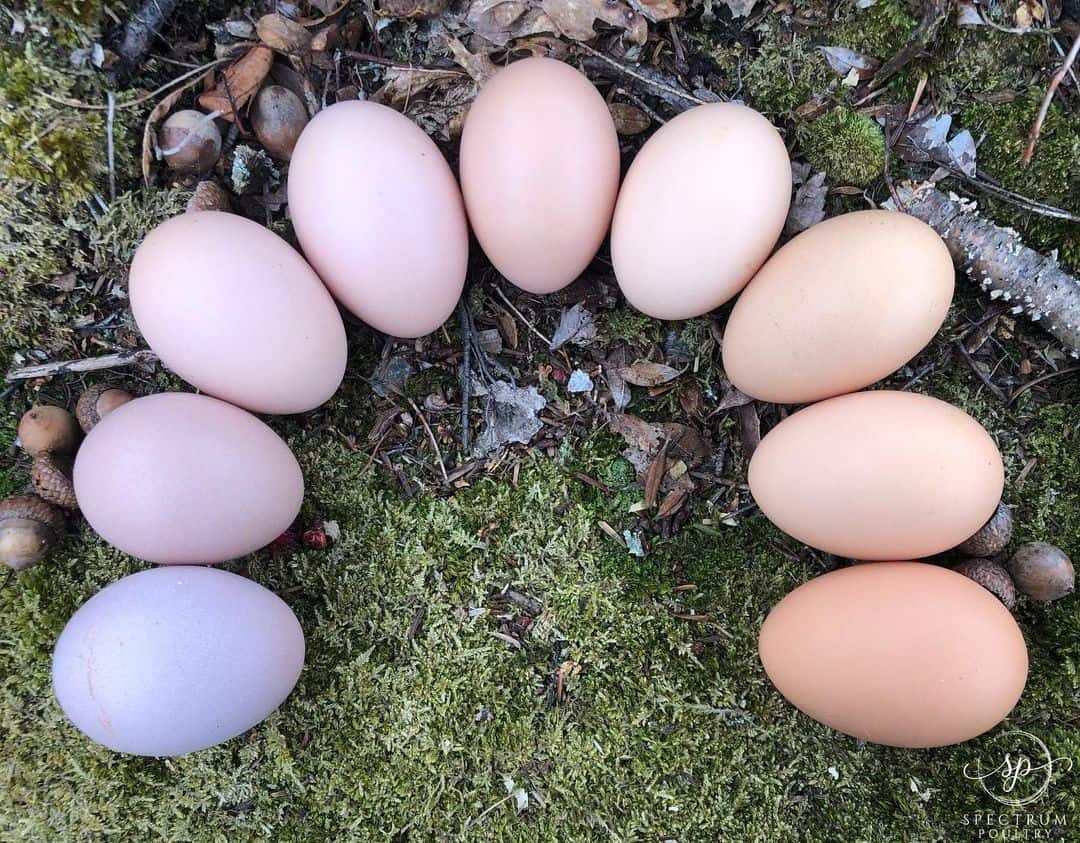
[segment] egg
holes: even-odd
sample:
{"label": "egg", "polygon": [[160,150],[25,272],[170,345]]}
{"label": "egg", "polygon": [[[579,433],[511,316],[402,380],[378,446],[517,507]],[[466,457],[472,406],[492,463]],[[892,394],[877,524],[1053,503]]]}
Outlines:
{"label": "egg", "polygon": [[174,756],[209,747],[246,732],[273,712],[291,692],[302,670],[305,651],[304,635],[296,616],[279,597],[251,580],[232,573],[203,567],[149,569],[120,579],[90,598],[67,623],[55,646],[52,671],[54,692],[63,711],[75,726],[93,740],[115,751],[152,756]]}
{"label": "egg", "polygon": [[769,255],[785,223],[792,185],[790,162],[782,138],[765,117],[748,107],[731,103],[712,103],[692,108],[669,121],[647,141],[631,165],[619,193],[611,231],[611,253],[616,279],[628,301],[641,312],[659,319],[682,319],[704,314],[728,300],[742,289]]}
{"label": "egg", "polygon": [[312,410],[332,396],[342,381],[346,362],[346,337],[341,317],[333,300],[312,269],[288,243],[259,224],[230,213],[207,211],[182,214],[155,227],[139,247],[131,265],[129,291],[132,311],[141,334],[167,367],[200,390],[256,412],[287,414]]}
{"label": "egg", "polygon": [[398,337],[416,338],[436,330],[453,311],[464,286],[468,257],[468,233],[460,189],[435,143],[405,116],[383,105],[349,100],[322,110],[306,125],[293,151],[288,177],[289,212],[304,253],[330,291],[349,311],[379,331]]}
{"label": "egg", "polygon": [[1011,614],[992,594],[960,574],[938,566],[914,562],[883,562],[840,569],[811,580],[785,597],[767,616],[759,637],[759,657],[770,680],[789,702],[817,721],[859,739],[898,747],[923,748],[962,743],[992,728],[1010,713],[1024,689],[1029,660],[1024,639]]}
{"label": "egg", "polygon": [[553,292],[573,282],[593,259],[607,234],[618,190],[621,156],[614,122],[603,98],[583,74],[563,62],[545,58],[530,58],[509,64],[485,84],[469,111],[463,128],[460,157],[461,182],[469,221],[484,252],[502,275],[522,289],[540,294]]}
{"label": "egg", "polygon": [[995,511],[1004,485],[1003,461],[992,438],[977,422],[962,411],[938,399],[906,392],[870,391],[828,399],[793,414],[769,431],[753,454],[748,471],[750,490],[761,511],[778,527],[803,543],[833,554],[864,560],[913,559],[928,556],[956,546],[980,528]]}
{"label": "egg", "polygon": [[77,453],[74,469],[74,488],[81,510],[91,527],[110,544],[138,558],[164,564],[216,563],[245,555],[266,545],[288,528],[299,512],[304,488],[300,467],[286,444],[264,423],[241,409],[211,397],[182,393],[162,393],[133,400],[113,410],[92,429]]}
{"label": "egg", "polygon": [[737,300],[724,332],[722,354],[726,375],[739,390],[758,399],[779,403],[806,403],[858,390],[892,373],[917,354],[932,339],[946,317],[954,289],[954,269],[947,247],[931,227],[905,213],[868,209],[835,217],[809,228],[779,249],[759,270]]}

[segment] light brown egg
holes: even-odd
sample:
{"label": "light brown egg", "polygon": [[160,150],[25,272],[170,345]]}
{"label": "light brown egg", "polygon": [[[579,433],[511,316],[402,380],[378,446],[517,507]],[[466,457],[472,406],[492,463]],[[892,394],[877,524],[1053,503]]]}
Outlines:
{"label": "light brown egg", "polygon": [[629,302],[641,312],[659,319],[681,319],[701,315],[719,306],[740,291],[769,255],[783,227],[791,196],[791,170],[787,151],[779,134],[763,115],[747,107],[730,103],[715,103],[694,107],[669,121],[648,140],[631,165],[618,196],[611,232],[611,253],[617,281]]}
{"label": "light brown egg", "polygon": [[1029,661],[1025,641],[1011,614],[993,595],[964,576],[939,566],[913,562],[884,562],[841,569],[810,580],[783,599],[769,614],[760,632],[759,655],[770,680],[789,702],[817,721],[852,736],[875,743],[914,748],[942,746],[966,741],[994,727],[1013,709],[1025,686]]}
{"label": "light brown egg", "polygon": [[341,384],[346,364],[346,336],[339,311],[322,283],[295,248],[264,227],[238,215],[215,211],[184,213],[157,226],[137,249],[130,271],[129,293],[134,316],[142,335],[168,368],[203,391],[256,412],[287,414],[308,411],[325,402]]}
{"label": "light brown egg", "polygon": [[748,473],[750,489],[761,511],[778,527],[800,541],[833,554],[864,560],[916,559],[952,548],[976,531],[995,510],[1003,489],[1004,468],[995,442],[977,422],[962,411],[936,398],[905,392],[871,391],[830,398],[791,415],[766,434],[752,456]]}
{"label": "light brown egg", "polygon": [[934,336],[946,316],[954,289],[954,270],[949,252],[939,236],[926,224],[904,213],[869,209],[836,217],[815,225],[786,244],[764,264],[738,298],[724,331],[723,358],[726,375],[741,391],[762,400],[779,403],[805,403],[858,390],[890,374],[918,353]]}
{"label": "light brown egg", "polygon": [[304,254],[336,298],[354,314],[379,331],[398,337],[418,337],[436,330],[452,312],[463,289],[468,257],[468,234],[460,190],[442,154],[432,140],[408,118],[390,108],[370,102],[348,101],[327,107],[309,122],[293,150],[288,179],[289,211]]}
{"label": "light brown egg", "polygon": [[462,135],[460,162],[462,189],[470,222],[482,249],[501,274],[518,286],[533,293],[550,293],[571,283],[592,260],[608,231],[618,188],[620,169],[619,145],[613,120],[603,98],[585,76],[564,62],[545,58],[530,58],[510,64],[487,82],[468,112]]}
{"label": "light brown egg", "polygon": [[161,393],[133,400],[113,410],[91,430],[77,454],[74,469],[74,486],[79,505],[92,528],[110,544],[138,558],[162,564],[213,564],[245,555],[268,544],[288,528],[300,510],[304,486],[299,465],[286,444],[265,424],[244,410],[211,397],[185,393]]}

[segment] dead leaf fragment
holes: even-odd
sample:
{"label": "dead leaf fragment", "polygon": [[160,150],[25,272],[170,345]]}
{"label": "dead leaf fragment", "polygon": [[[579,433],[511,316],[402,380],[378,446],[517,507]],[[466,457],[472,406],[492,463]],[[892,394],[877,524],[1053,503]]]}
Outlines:
{"label": "dead leaf fragment", "polygon": [[688,498],[688,493],[686,489],[682,488],[675,488],[668,492],[662,501],[656,515],[656,519],[659,520],[670,516],[680,509]]}
{"label": "dead leaf fragment", "polygon": [[377,11],[378,16],[396,19],[427,20],[437,17],[446,11],[448,4],[447,0],[382,0]]}
{"label": "dead leaf fragment", "polygon": [[881,61],[875,58],[844,47],[836,46],[823,46],[818,48],[825,57],[831,68],[839,75],[846,77],[854,70],[857,78],[861,80],[870,78],[875,74],[881,65]]}
{"label": "dead leaf fragment", "polygon": [[825,205],[828,189],[825,184],[825,173],[821,172],[811,176],[797,189],[795,198],[790,207],[784,229],[784,235],[793,236],[821,221],[825,218]]}
{"label": "dead leaf fragment", "polygon": [[572,307],[562,311],[559,324],[550,343],[549,350],[554,351],[568,343],[582,345],[595,338],[597,333],[597,329],[592,314],[579,302]]}
{"label": "dead leaf fragment", "polygon": [[144,127],[142,146],[141,162],[142,172],[145,184],[150,184],[152,166],[155,159],[156,135],[157,126],[163,121],[183,94],[185,89],[181,88],[172,92],[161,100],[151,111]]}
{"label": "dead leaf fragment", "polygon": [[728,7],[733,17],[738,18],[748,16],[756,4],[756,0],[723,0],[724,4]]}
{"label": "dead leaf fragment", "polygon": [[234,108],[241,109],[259,89],[271,68],[274,54],[270,48],[264,45],[259,45],[252,48],[239,60],[228,67],[215,88],[199,96],[198,103],[205,111],[220,111],[224,119],[231,121],[235,120]]}
{"label": "dead leaf fragment", "polygon": [[629,136],[640,134],[648,129],[651,121],[647,114],[636,106],[628,103],[609,103],[609,110],[611,114],[617,131],[620,135]]}
{"label": "dead leaf fragment", "polygon": [[472,53],[456,38],[449,38],[448,43],[455,62],[466,71],[473,80],[481,84],[493,76],[497,69],[487,54],[482,52]]}
{"label": "dead leaf fragment", "polygon": [[496,312],[494,316],[498,330],[502,336],[505,343],[509,348],[514,349],[518,348],[518,334],[516,320],[505,310],[501,309]]}
{"label": "dead leaf fragment", "polygon": [[527,444],[544,425],[536,414],[548,404],[535,387],[522,388],[505,381],[495,381],[489,388],[484,407],[485,427],[475,442],[474,452],[477,457],[486,456],[504,445],[515,442]]}
{"label": "dead leaf fragment", "polygon": [[599,20],[614,27],[625,30],[630,41],[636,44],[644,44],[648,34],[647,23],[644,17],[619,0],[542,0],[541,7],[562,34],[576,41],[589,41],[597,35],[593,27],[595,21]]}
{"label": "dead leaf fragment", "polygon": [[629,0],[630,6],[641,14],[648,20],[652,22],[659,22],[677,17],[682,14],[682,9],[675,0]]}
{"label": "dead leaf fragment", "polygon": [[636,386],[653,387],[670,382],[680,375],[680,371],[664,364],[654,362],[646,360],[639,360],[629,366],[623,368],[619,373],[625,381]]}
{"label": "dead leaf fragment", "polygon": [[312,35],[301,25],[279,14],[271,13],[263,16],[256,22],[256,32],[260,41],[272,49],[287,55],[305,55],[311,48]]}

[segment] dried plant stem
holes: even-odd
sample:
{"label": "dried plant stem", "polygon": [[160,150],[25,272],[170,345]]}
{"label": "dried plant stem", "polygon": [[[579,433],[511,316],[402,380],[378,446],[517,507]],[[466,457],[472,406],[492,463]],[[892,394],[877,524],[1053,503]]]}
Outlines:
{"label": "dried plant stem", "polygon": [[407,398],[408,403],[421,422],[433,447],[438,462],[444,485],[448,484],[449,482],[444,460],[437,440],[431,428],[424,415],[420,410],[413,399]]}
{"label": "dried plant stem", "polygon": [[1034,123],[1029,133],[1028,140],[1021,159],[1025,166],[1030,163],[1045,119],[1057,90],[1063,80],[1070,70],[1080,52],[1080,33],[1078,33],[1068,53],[1065,57],[1062,64],[1052,77]]}
{"label": "dried plant stem", "polygon": [[96,371],[132,365],[158,362],[158,356],[151,350],[144,349],[116,353],[97,357],[63,361],[56,361],[27,366],[10,370],[5,377],[7,382],[53,376],[61,374]]}

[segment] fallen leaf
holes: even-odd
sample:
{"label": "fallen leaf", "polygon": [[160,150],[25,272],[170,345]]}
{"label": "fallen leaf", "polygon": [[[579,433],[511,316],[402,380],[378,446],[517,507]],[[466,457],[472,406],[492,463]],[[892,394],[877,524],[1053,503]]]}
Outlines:
{"label": "fallen leaf", "polygon": [[680,16],[683,10],[675,0],[629,0],[629,5],[648,20],[654,22],[659,22]]}
{"label": "fallen leaf", "polygon": [[957,26],[965,28],[975,28],[985,26],[986,23],[973,0],[956,0],[955,4],[956,12],[956,22]]}
{"label": "fallen leaf", "polygon": [[644,502],[646,508],[651,508],[656,505],[661,482],[664,476],[666,467],[666,458],[663,449],[652,460],[645,475],[645,487]]}
{"label": "fallen leaf", "polygon": [[[646,17],[621,0],[503,0],[474,0],[467,10],[465,20],[467,26],[474,32],[497,46],[503,46],[513,40],[543,33],[556,33],[578,41],[591,41],[597,34],[593,28],[596,20],[625,31],[630,41],[636,44],[644,44],[648,33]],[[663,13],[671,4],[670,0],[661,0],[655,6],[657,14]],[[645,0],[635,0],[643,6]]]}
{"label": "fallen leaf", "polygon": [[541,0],[541,7],[563,35],[577,41],[588,41],[595,38],[594,22],[598,20],[627,32],[629,40],[636,44],[644,44],[648,35],[647,23],[644,17],[619,0]]}
{"label": "fallen leaf", "polygon": [[527,444],[543,425],[536,414],[545,407],[547,402],[534,387],[520,388],[508,382],[499,380],[490,385],[484,408],[485,427],[477,438],[474,448],[475,456],[486,456],[504,445],[514,442]]}
{"label": "fallen leaf", "polygon": [[552,338],[549,350],[554,351],[561,347],[568,342],[580,345],[584,344],[596,337],[597,329],[592,314],[579,302],[570,308],[562,311],[559,324]]}
{"label": "fallen leaf", "polygon": [[626,136],[636,135],[647,130],[652,122],[646,113],[636,106],[628,103],[609,103],[608,107],[618,134]]}
{"label": "fallen leaf", "polygon": [[412,365],[403,356],[395,355],[379,361],[373,373],[370,381],[373,392],[383,397],[403,394],[404,388],[408,379],[415,371]]}
{"label": "fallen leaf", "polygon": [[491,355],[499,355],[502,351],[502,336],[496,328],[477,331],[476,336],[477,342],[484,351]]}
{"label": "fallen leaf", "polygon": [[503,46],[513,40],[543,33],[552,33],[557,30],[554,23],[535,0],[475,0],[469,7],[466,13],[465,23],[475,33],[496,46]]}
{"label": "fallen leaf", "polygon": [[501,309],[496,312],[494,317],[499,331],[506,345],[513,349],[518,348],[518,334],[516,320],[505,310]]}
{"label": "fallen leaf", "polygon": [[972,178],[977,172],[977,150],[971,133],[967,130],[961,130],[951,140],[947,139],[952,123],[952,116],[947,114],[929,116],[905,129],[895,146],[898,156],[910,162],[933,162],[962,172]]}
{"label": "fallen leaf", "polygon": [[846,77],[854,70],[858,79],[866,79],[872,77],[881,66],[881,61],[865,54],[841,46],[823,46],[818,48],[825,57],[831,68],[839,75]]}
{"label": "fallen leaf", "polygon": [[728,8],[734,18],[747,17],[756,5],[756,0],[722,0]]}
{"label": "fallen leaf", "polygon": [[795,198],[790,207],[784,229],[784,234],[790,237],[803,231],[825,218],[825,204],[828,190],[825,184],[825,172],[813,174],[797,189]]}
{"label": "fallen leaf", "polygon": [[162,99],[151,111],[144,126],[141,160],[142,172],[145,184],[149,186],[153,163],[155,159],[156,137],[156,130],[158,125],[168,114],[184,93],[184,89],[182,88],[174,91]]}
{"label": "fallen leaf", "polygon": [[456,38],[450,37],[447,42],[456,63],[466,71],[473,80],[481,84],[489,79],[496,73],[497,69],[486,53],[480,52],[472,53]]}
{"label": "fallen leaf", "polygon": [[667,365],[646,360],[639,360],[629,366],[623,368],[618,374],[627,382],[637,386],[652,387],[670,382],[680,375],[680,371]]}
{"label": "fallen leaf", "polygon": [[339,5],[336,0],[307,0],[308,4],[322,13],[324,17],[316,22],[317,23],[326,17],[330,16],[341,10],[347,4],[347,0]]}
{"label": "fallen leaf", "polygon": [[579,369],[575,369],[571,374],[567,384],[567,391],[570,393],[584,393],[591,392],[594,386],[592,379],[587,373]]}
{"label": "fallen leaf", "polygon": [[448,4],[447,0],[381,0],[377,12],[378,16],[396,19],[427,20],[437,17],[446,11]]}
{"label": "fallen leaf", "polygon": [[224,119],[231,121],[235,120],[234,106],[238,109],[242,108],[259,89],[273,63],[274,52],[266,45],[259,45],[252,48],[240,59],[228,67],[215,89],[199,95],[198,104],[207,111],[220,111]]}
{"label": "fallen leaf", "polygon": [[463,71],[457,69],[416,71],[408,68],[386,68],[383,86],[371,95],[371,101],[386,105],[404,113],[428,134],[443,140],[451,140],[459,136],[467,112],[478,91],[478,84]]}
{"label": "fallen leaf", "polygon": [[656,520],[658,520],[669,517],[680,509],[688,498],[688,491],[679,487],[668,492],[662,501],[656,514]]}
{"label": "fallen leaf", "polygon": [[752,397],[747,395],[732,385],[728,384],[717,406],[718,411],[744,406],[754,400]]}
{"label": "fallen leaf", "polygon": [[969,177],[974,177],[976,173],[976,163],[977,149],[972,135],[969,130],[964,129],[953,137],[947,144],[948,156],[951,164],[957,169]]}
{"label": "fallen leaf", "polygon": [[749,403],[738,408],[741,440],[745,458],[749,459],[753,454],[761,440],[760,427],[760,421],[754,403]]}
{"label": "fallen leaf", "polygon": [[256,32],[260,41],[272,49],[288,55],[303,55],[310,51],[312,36],[302,25],[279,14],[271,13],[262,16],[256,23]]}
{"label": "fallen leaf", "polygon": [[669,459],[680,460],[686,463],[689,468],[698,468],[711,458],[711,449],[699,431],[694,427],[674,422],[666,422],[659,425],[661,436],[668,438],[667,454]]}

